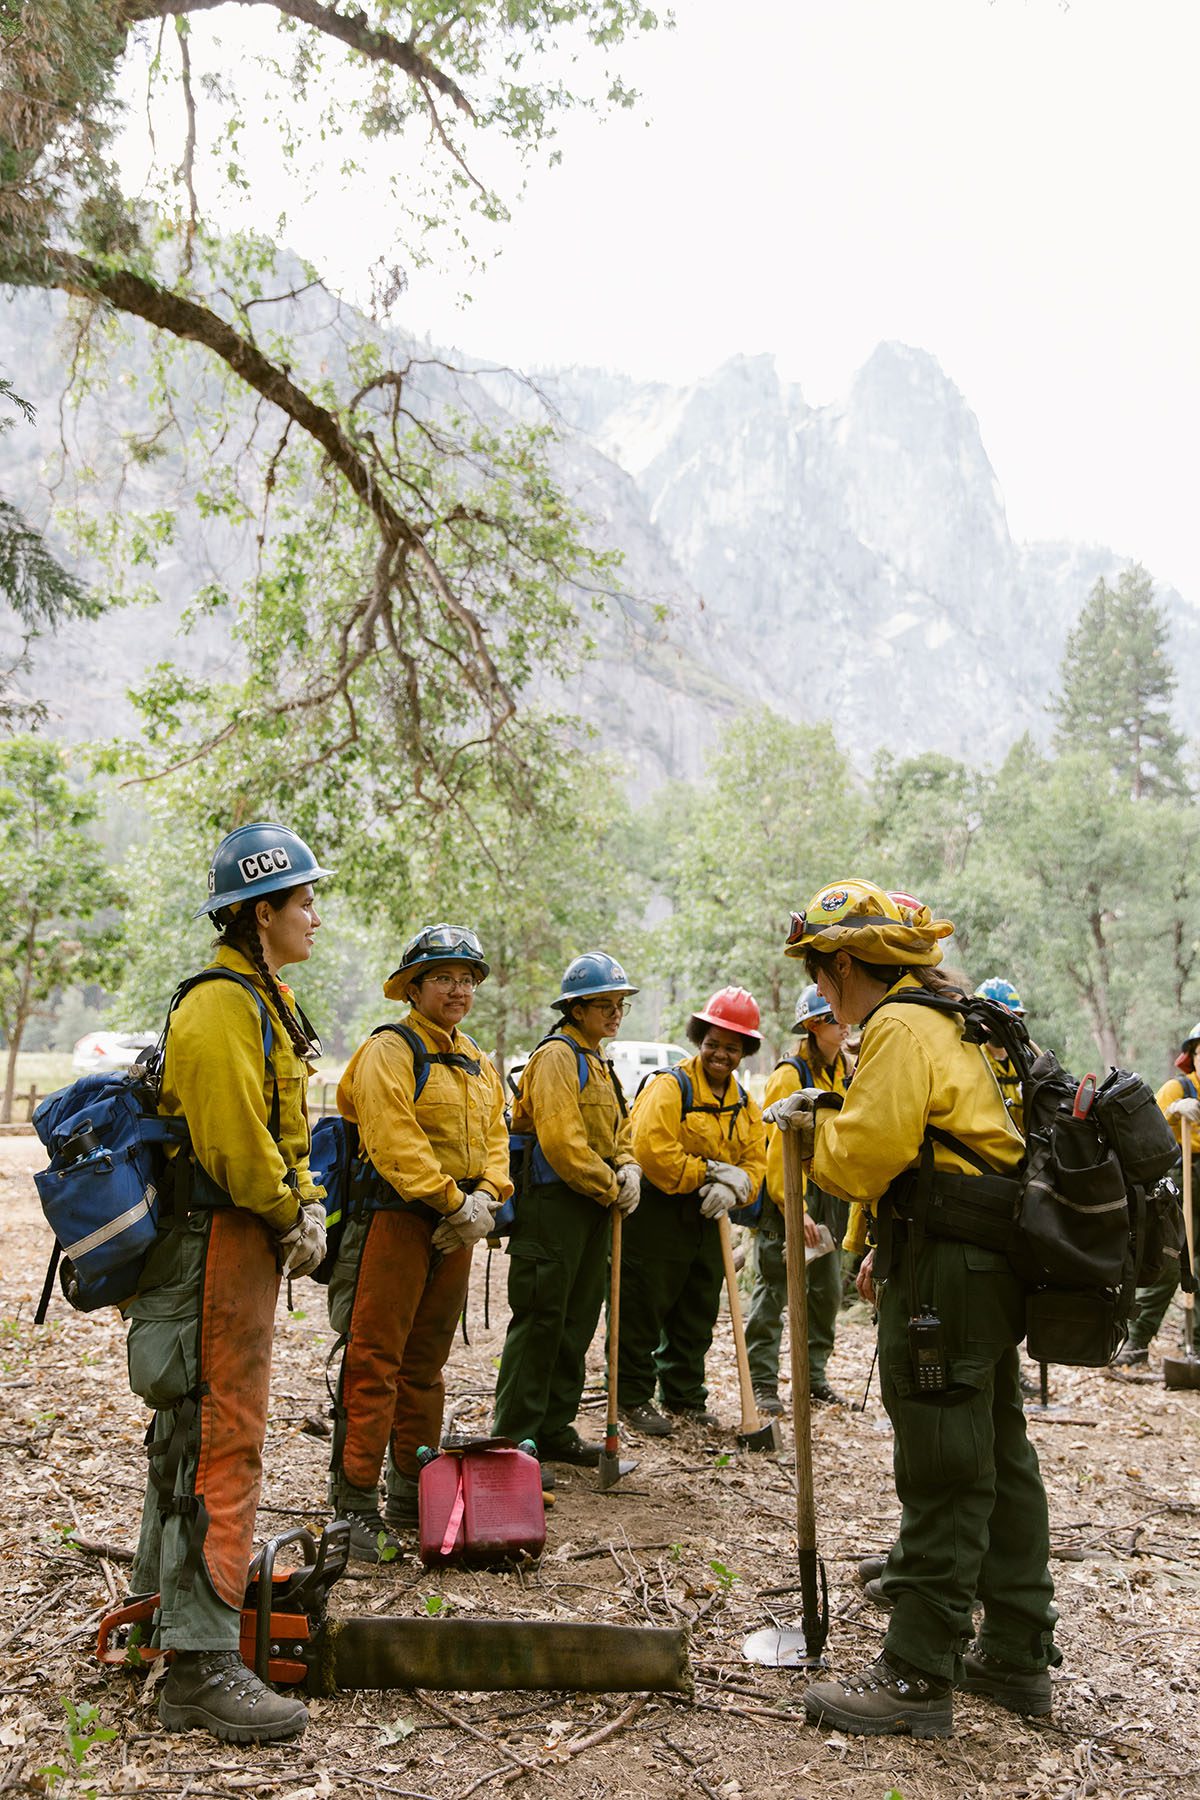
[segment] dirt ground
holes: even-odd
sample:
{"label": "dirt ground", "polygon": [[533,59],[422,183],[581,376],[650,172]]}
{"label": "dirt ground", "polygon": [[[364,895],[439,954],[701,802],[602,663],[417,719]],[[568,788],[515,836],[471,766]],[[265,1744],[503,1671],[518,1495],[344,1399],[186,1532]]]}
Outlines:
{"label": "dirt ground", "polygon": [[[44,1327],[31,1323],[49,1247],[29,1174],[38,1163],[34,1140],[0,1137],[0,1433],[4,1503],[0,1528],[0,1793],[210,1795],[250,1792],[281,1800],[345,1794],[455,1797],[513,1787],[547,1800],[647,1796],[772,1800],[824,1791],[854,1800],[938,1800],[952,1796],[1040,1800],[1200,1796],[1196,1749],[1200,1730],[1200,1393],[1166,1392],[1157,1355],[1141,1378],[1052,1370],[1052,1412],[1029,1415],[1049,1491],[1063,1667],[1056,1675],[1053,1720],[1029,1723],[977,1698],[957,1697],[952,1739],[851,1739],[803,1723],[803,1677],[744,1663],[742,1638],[770,1618],[763,1592],[796,1579],[794,1510],[788,1466],[736,1449],[737,1387],[728,1321],[723,1314],[710,1363],[713,1403],[727,1429],[630,1445],[639,1467],[613,1492],[597,1493],[592,1472],[562,1473],[541,1565],[510,1574],[427,1573],[413,1557],[338,1584],[335,1612],[545,1618],[691,1626],[695,1697],[354,1693],[314,1702],[308,1734],[280,1748],[223,1747],[203,1734],[168,1735],[154,1713],[153,1676],[103,1671],[91,1658],[98,1617],[127,1591],[128,1563],[73,1549],[68,1534],[112,1546],[133,1546],[142,1493],[144,1411],[128,1392],[118,1315],[76,1316],[58,1299]],[[897,1523],[888,1426],[874,1386],[864,1410],[820,1408],[813,1427],[819,1544],[830,1588],[829,1665],[851,1673],[878,1653],[884,1622],[853,1580],[858,1557],[887,1547]],[[323,1519],[327,1442],[303,1431],[306,1415],[324,1410],[323,1362],[330,1341],[322,1291],[301,1282],[294,1316],[280,1309],[259,1535]],[[458,1429],[484,1428],[506,1320],[504,1258],[492,1259],[490,1329],[483,1326],[484,1255],[476,1253],[468,1346],[457,1344],[448,1373],[449,1413]],[[843,1393],[861,1400],[873,1351],[870,1322],[845,1315],[829,1376]],[[598,1339],[582,1424],[598,1431],[603,1413]],[[76,1711],[78,1767],[65,1728],[67,1704]],[[1178,1343],[1178,1314],[1171,1315],[1158,1349]],[[83,1748],[98,1726],[113,1735]]]}

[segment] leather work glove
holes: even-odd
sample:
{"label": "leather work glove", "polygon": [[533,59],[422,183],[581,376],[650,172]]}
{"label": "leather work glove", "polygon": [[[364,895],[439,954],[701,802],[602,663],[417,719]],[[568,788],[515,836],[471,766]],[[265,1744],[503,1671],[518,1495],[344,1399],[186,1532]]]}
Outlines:
{"label": "leather work glove", "polygon": [[816,1113],[823,1108],[840,1109],[843,1104],[843,1097],[823,1089],[804,1088],[786,1096],[766,1108],[763,1114],[764,1121],[781,1130],[799,1131],[801,1157],[804,1162],[811,1161],[815,1140]]}
{"label": "leather work glove", "polygon": [[718,1220],[742,1203],[737,1192],[723,1181],[709,1181],[700,1188],[700,1210],[703,1217],[712,1220]]}
{"label": "leather work glove", "polygon": [[614,1203],[624,1217],[628,1217],[639,1205],[641,1194],[641,1169],[636,1163],[625,1163],[616,1170],[617,1185],[617,1195]]}
{"label": "leather work glove", "polygon": [[1168,1115],[1181,1117],[1194,1124],[1200,1122],[1200,1099],[1183,1097],[1169,1104],[1167,1111]]}
{"label": "leather work glove", "polygon": [[311,1275],[324,1259],[327,1247],[324,1207],[319,1203],[301,1206],[293,1225],[277,1236],[276,1247],[283,1279]]}
{"label": "leather work glove", "polygon": [[737,1203],[740,1207],[749,1204],[752,1198],[752,1181],[748,1172],[738,1166],[725,1162],[710,1160],[706,1165],[709,1180],[719,1182],[732,1189],[738,1197]]}
{"label": "leather work glove", "polygon": [[458,1210],[442,1219],[433,1232],[432,1243],[435,1249],[446,1252],[470,1246],[488,1235],[500,1203],[498,1199],[482,1188],[464,1196],[463,1204]]}

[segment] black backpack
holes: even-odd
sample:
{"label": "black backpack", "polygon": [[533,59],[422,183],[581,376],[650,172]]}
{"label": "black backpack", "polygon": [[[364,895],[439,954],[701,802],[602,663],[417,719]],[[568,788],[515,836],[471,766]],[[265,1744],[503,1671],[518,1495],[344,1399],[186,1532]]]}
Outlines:
{"label": "black backpack", "polygon": [[[1026,1321],[1028,1352],[1036,1360],[1076,1366],[1105,1367],[1125,1340],[1136,1287],[1154,1281],[1168,1258],[1186,1248],[1179,1193],[1170,1175],[1179,1155],[1176,1140],[1148,1085],[1136,1074],[1113,1068],[1098,1086],[1092,1076],[1080,1082],[1063,1069],[1052,1052],[1035,1050],[1022,1020],[998,1003],[978,996],[958,998],[908,988],[889,996],[885,1004],[919,1004],[960,1018],[965,1043],[993,1043],[1004,1050],[1020,1081],[1026,1149],[1017,1171],[999,1171],[952,1134],[933,1127],[926,1135],[919,1167],[894,1183],[897,1214],[931,1237],[949,1237],[1003,1251],[1027,1287]],[[933,1171],[932,1144],[950,1148],[979,1172],[973,1177]],[[1181,1276],[1185,1291],[1195,1291],[1193,1272],[1181,1255]]]}

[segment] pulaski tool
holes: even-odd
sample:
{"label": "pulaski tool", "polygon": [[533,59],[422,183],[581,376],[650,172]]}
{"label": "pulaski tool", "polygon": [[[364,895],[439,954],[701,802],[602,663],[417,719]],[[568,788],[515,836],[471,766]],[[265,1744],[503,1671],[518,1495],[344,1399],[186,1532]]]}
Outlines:
{"label": "pulaski tool", "polygon": [[[499,1619],[472,1620],[366,1616],[338,1618],[328,1613],[328,1592],[345,1569],[349,1546],[349,1524],[338,1520],[324,1529],[318,1546],[308,1530],[291,1530],[270,1541],[251,1564],[242,1621],[241,1654],[266,1682],[303,1687],[309,1694],[328,1695],[340,1690],[422,1688],[447,1691],[564,1690],[595,1692],[692,1692],[686,1630]],[[138,1597],[100,1621],[97,1655],[104,1665],[148,1666],[159,1653],[149,1646],[158,1595]],[[278,1551],[297,1542],[307,1561],[298,1569],[284,1573],[274,1570]]]}
{"label": "pulaski tool", "polygon": [[733,1252],[731,1230],[728,1216],[723,1214],[718,1221],[731,1323],[735,1345],[740,1390],[741,1424],[737,1439],[739,1445],[753,1452],[777,1452],[781,1447],[780,1429],[777,1420],[763,1422],[755,1402],[746,1345],[739,1290]]}

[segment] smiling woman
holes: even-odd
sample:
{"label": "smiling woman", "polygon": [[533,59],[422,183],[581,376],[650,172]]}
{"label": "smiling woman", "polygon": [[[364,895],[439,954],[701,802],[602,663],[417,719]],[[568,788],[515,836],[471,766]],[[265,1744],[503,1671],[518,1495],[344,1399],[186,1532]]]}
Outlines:
{"label": "smiling woman", "polygon": [[656,1384],[666,1410],[700,1424],[717,1424],[706,1405],[705,1362],[717,1316],[724,1270],[720,1223],[734,1207],[747,1204],[759,1191],[765,1170],[765,1133],[759,1108],[735,1078],[743,1057],[759,1050],[759,1008],[752,995],[740,987],[725,987],[688,1021],[687,1035],[699,1053],[649,1080],[635,1101],[632,1116],[634,1151],[642,1168],[641,1205],[624,1236],[622,1261],[623,1309],[619,1375],[623,1419],[636,1431],[667,1437],[674,1428],[654,1404]]}
{"label": "smiling woman", "polygon": [[155,1413],[149,1445],[149,1478],[134,1572],[135,1591],[161,1595],[153,1643],[175,1654],[158,1704],[167,1729],[205,1728],[218,1738],[241,1742],[291,1737],[305,1728],[308,1713],[297,1699],[273,1693],[243,1664],[239,1652],[240,1620],[261,1480],[275,1311],[281,1276],[310,1274],[324,1256],[323,1191],[311,1178],[305,1092],[316,1040],[278,976],[282,967],[309,959],[318,925],[312,884],[329,873],[296,834],[273,823],[254,823],[231,832],[216,849],[209,875],[209,895],[196,916],[210,916],[221,932],[213,962],[188,984],[172,1013],[164,1052],[160,1112],[187,1121],[189,1140],[172,1162],[164,1203],[165,1228],[147,1260],[137,1295],[127,1306],[130,1385]]}

